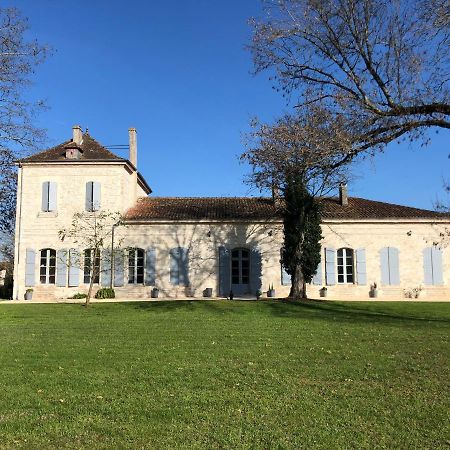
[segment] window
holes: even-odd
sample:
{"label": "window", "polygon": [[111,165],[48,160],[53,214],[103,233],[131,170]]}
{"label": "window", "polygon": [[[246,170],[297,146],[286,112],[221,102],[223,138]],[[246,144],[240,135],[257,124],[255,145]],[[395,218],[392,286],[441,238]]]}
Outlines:
{"label": "window", "polygon": [[245,249],[233,249],[231,255],[231,262],[232,280],[232,284],[249,284],[250,266],[250,259],[249,250]]}
{"label": "window", "polygon": [[391,247],[385,247],[380,250],[381,279],[381,283],[384,285],[400,285],[399,262],[399,252],[397,248]]}
{"label": "window", "polygon": [[344,284],[345,283],[354,283],[354,250],[347,248],[342,248],[337,250],[337,263],[338,279],[338,283]]}
{"label": "window", "polygon": [[86,211],[92,212],[100,210],[100,206],[101,188],[100,183],[91,181],[86,184]]}
{"label": "window", "polygon": [[[84,252],[84,284],[90,284],[91,280],[91,269],[94,262],[94,249],[86,249]],[[94,278],[93,283],[99,283],[100,269],[100,257],[99,252],[95,258],[95,264],[93,268],[93,274]]]}
{"label": "window", "polygon": [[189,272],[188,249],[179,247],[170,250],[170,283],[174,285],[189,286]]}
{"label": "window", "polygon": [[423,250],[424,277],[424,281],[426,285],[444,285],[443,272],[443,257],[442,250],[435,246],[431,247],[428,247]]}
{"label": "window", "polygon": [[144,250],[137,248],[129,250],[128,259],[128,284],[144,284]]}
{"label": "window", "polygon": [[57,207],[57,183],[47,181],[42,184],[42,206],[41,208],[43,212],[47,212],[56,211]]}
{"label": "window", "polygon": [[56,262],[56,251],[52,249],[43,249],[40,253],[40,282],[43,284],[55,284]]}

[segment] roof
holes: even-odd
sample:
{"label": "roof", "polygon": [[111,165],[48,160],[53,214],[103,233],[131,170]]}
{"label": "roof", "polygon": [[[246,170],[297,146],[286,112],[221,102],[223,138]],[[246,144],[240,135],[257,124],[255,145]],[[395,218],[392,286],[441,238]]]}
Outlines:
{"label": "roof", "polygon": [[[68,163],[91,162],[121,162],[130,166],[134,170],[138,171],[129,160],[120,157],[114,154],[85,132],[81,144],[77,144],[71,139],[51,148],[22,159],[18,162],[23,163],[40,163],[63,162]],[[78,148],[81,152],[80,158],[75,159],[66,159],[66,150],[70,148]],[[147,192],[151,192],[151,189],[141,174],[137,172],[139,182]]]}
{"label": "roof", "polygon": [[[114,154],[103,146],[89,135],[88,133],[84,133],[82,143],[76,146],[81,150],[82,153],[79,159],[73,160],[77,162],[82,161],[127,161]],[[21,160],[22,163],[33,162],[43,162],[68,161],[65,156],[66,150],[67,148],[75,146],[73,140],[69,140],[49,149],[43,151],[30,156]]]}
{"label": "roof", "polygon": [[[263,220],[274,219],[281,220],[281,213],[271,198],[251,197],[238,198],[234,197],[148,197],[139,199],[136,205],[128,210],[126,214],[126,221],[144,221],[223,220]],[[363,199],[350,196],[348,206],[342,206],[337,198],[325,198],[321,200],[323,207],[323,212],[322,216],[324,220],[372,220],[395,219],[405,220],[410,219],[439,219],[450,220],[450,215],[427,210]]]}

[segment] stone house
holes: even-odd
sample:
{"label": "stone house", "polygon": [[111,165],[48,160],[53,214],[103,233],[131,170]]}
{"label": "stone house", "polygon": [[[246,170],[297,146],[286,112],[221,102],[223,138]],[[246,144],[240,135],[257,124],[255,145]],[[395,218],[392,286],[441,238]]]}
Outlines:
{"label": "stone house", "polygon": [[[273,198],[176,198],[154,197],[149,186],[137,169],[137,142],[135,129],[129,129],[129,159],[114,154],[76,126],[71,139],[57,146],[19,161],[13,298],[22,300],[27,287],[34,290],[33,300],[54,300],[71,297],[74,293],[87,291],[91,275],[81,266],[71,266],[70,254],[77,252],[87,266],[94,263],[89,249],[76,248],[72,242],[60,242],[57,232],[70,224],[74,213],[95,214],[96,210],[120,211],[124,216],[126,225],[115,230],[124,250],[114,257],[113,265],[100,258],[101,274],[95,282],[96,287],[113,285],[118,298],[149,298],[153,287],[159,288],[161,298],[201,297],[212,292],[212,297],[227,297],[231,289],[235,296],[254,296],[258,288],[265,293],[272,284],[278,297],[289,294],[289,277],[280,264],[280,252],[282,244],[282,223]],[[326,286],[328,299],[369,299],[371,285],[377,284],[379,299],[401,299],[419,293],[422,297],[435,300],[450,299],[450,249],[434,245],[443,229],[450,227],[450,217],[432,211],[349,197],[344,186],[338,198],[323,199],[323,224],[322,261],[308,291],[310,298],[318,298],[322,288]]]}

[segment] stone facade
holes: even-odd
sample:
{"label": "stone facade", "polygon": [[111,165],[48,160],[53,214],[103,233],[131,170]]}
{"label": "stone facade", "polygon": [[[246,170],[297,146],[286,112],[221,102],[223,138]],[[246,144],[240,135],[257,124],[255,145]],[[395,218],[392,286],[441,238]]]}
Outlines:
{"label": "stone facade", "polygon": [[[261,220],[243,220],[242,218],[219,220],[205,218],[192,220],[129,220],[127,226],[117,229],[117,240],[123,240],[122,247],[127,248],[153,249],[155,279],[150,283],[128,284],[126,252],[123,286],[115,286],[117,298],[149,298],[153,287],[158,286],[161,298],[203,297],[206,288],[212,288],[214,297],[226,295],[221,272],[221,251],[239,249],[257,250],[258,266],[250,267],[250,272],[258,271],[259,287],[264,293],[272,284],[278,296],[288,296],[290,286],[284,283],[280,263],[280,251],[282,244],[281,221],[277,217]],[[326,219],[323,224],[323,252],[320,272],[308,289],[310,298],[319,298],[320,288],[327,286],[327,299],[345,299],[364,300],[369,299],[370,286],[377,283],[379,299],[403,299],[408,292],[432,300],[450,300],[450,248],[439,249],[442,282],[427,285],[424,267],[424,249],[431,247],[442,229],[450,226],[450,218],[403,218],[356,219]],[[67,161],[58,156],[50,160],[25,160],[20,164],[17,206],[14,282],[14,298],[22,300],[27,288],[26,276],[27,266],[27,249],[35,250],[33,296],[34,300],[54,300],[67,298],[78,292],[87,292],[81,272],[78,286],[66,287],[39,283],[39,251],[47,248],[57,250],[72,248],[75,244],[58,240],[58,231],[70,224],[73,214],[84,211],[86,182],[95,181],[101,184],[101,209],[126,213],[139,199],[147,196],[149,190],[140,179],[135,167],[129,160],[114,159]],[[364,262],[353,261],[354,278],[352,283],[331,283],[327,271],[332,263],[337,274],[336,259],[331,262],[326,259],[326,249],[342,249],[363,250]],[[398,252],[399,285],[383,285],[381,249],[393,246]],[[171,278],[171,251],[176,248],[188,249],[188,285],[174,284]],[[56,182],[56,211],[42,212],[42,184],[47,181]],[[247,294],[254,296],[255,284],[250,280]],[[231,252],[225,264],[230,265]]]}

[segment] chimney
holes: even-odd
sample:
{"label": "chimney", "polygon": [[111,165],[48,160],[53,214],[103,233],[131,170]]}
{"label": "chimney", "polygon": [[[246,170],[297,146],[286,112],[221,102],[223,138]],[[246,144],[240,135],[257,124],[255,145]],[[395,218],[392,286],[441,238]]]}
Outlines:
{"label": "chimney", "polygon": [[344,206],[348,206],[348,193],[347,184],[345,183],[340,183],[339,188],[339,200],[341,205]]}
{"label": "chimney", "polygon": [[72,127],[73,133],[73,142],[79,145],[81,144],[83,139],[83,135],[81,127],[78,125],[76,125]]}
{"label": "chimney", "polygon": [[136,168],[137,166],[137,133],[135,128],[130,128],[129,131],[129,159],[132,165]]}

